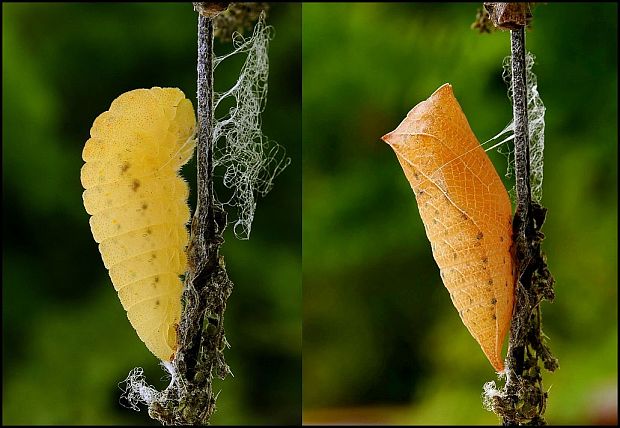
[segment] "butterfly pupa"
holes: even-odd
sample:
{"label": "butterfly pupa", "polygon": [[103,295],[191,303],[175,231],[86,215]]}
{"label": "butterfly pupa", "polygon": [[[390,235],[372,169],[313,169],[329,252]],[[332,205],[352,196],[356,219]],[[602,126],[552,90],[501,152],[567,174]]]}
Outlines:
{"label": "butterfly pupa", "polygon": [[414,107],[396,129],[382,138],[394,151],[414,192],[419,210],[442,280],[464,324],[475,339],[494,368],[498,371],[505,369],[501,354],[502,346],[510,325],[514,302],[514,285],[513,258],[511,254],[512,236],[512,209],[508,194],[492,163],[474,135],[450,85],[445,83],[427,99]]}
{"label": "butterfly pupa", "polygon": [[177,327],[180,319],[182,283],[179,276],[185,273],[187,266],[186,248],[189,238],[186,225],[189,220],[188,187],[179,174],[180,168],[192,157],[195,144],[195,117],[192,104],[178,88],[153,88],[128,91],[115,99],[108,110],[95,119],[82,154],[85,163],[81,170],[81,181],[84,188],[83,201],[90,218],[90,227],[114,287],[132,325],[140,338],[154,355],[163,361],[172,361],[177,345]]}

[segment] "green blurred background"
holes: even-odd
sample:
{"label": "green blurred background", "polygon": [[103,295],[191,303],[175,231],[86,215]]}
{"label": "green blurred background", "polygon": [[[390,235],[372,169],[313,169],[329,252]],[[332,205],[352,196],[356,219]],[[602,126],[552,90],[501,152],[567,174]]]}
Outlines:
{"label": "green blurred background", "polygon": [[[88,216],[82,205],[80,177],[81,152],[94,119],[120,94],[132,89],[166,86],[180,87],[195,105],[197,16],[190,3],[172,4],[13,4],[2,4],[3,116],[3,424],[154,424],[145,411],[135,412],[119,406],[119,385],[134,366],[143,366],[149,382],[160,387],[165,386],[162,370],[131,327],[112,286],[88,226]],[[285,146],[292,163],[277,179],[272,193],[259,201],[250,241],[237,241],[228,228],[222,250],[234,287],[226,314],[226,329],[231,348],[225,354],[235,376],[217,383],[215,390],[221,389],[213,424],[298,423],[301,412],[301,4],[273,4],[267,22],[276,28],[270,47],[270,69],[268,102],[263,118],[265,135]],[[223,89],[234,82],[235,67],[224,62],[215,74],[217,88]],[[195,192],[194,160],[183,171]],[[227,53],[232,45],[216,43],[216,53]],[[232,64],[240,65],[240,59],[231,59]]]}
{"label": "green blurred background", "polygon": [[[232,348],[225,354],[235,376],[221,382],[215,424],[298,423],[301,417],[302,242],[301,157],[301,39],[303,34],[303,380],[304,419],[309,422],[459,423],[497,423],[495,416],[481,408],[481,385],[495,376],[479,348],[463,326],[439,277],[411,190],[391,149],[378,139],[404,119],[408,110],[445,82],[451,83],[476,135],[485,142],[510,120],[511,110],[501,76],[501,61],[509,52],[509,34],[480,35],[469,29],[479,4],[303,4],[296,4],[272,5],[267,22],[275,26],[264,132],[285,147],[293,162],[278,178],[274,190],[259,203],[250,241],[237,241],[228,230],[223,251],[234,287],[226,315],[227,336]],[[196,15],[188,4],[3,4],[3,424],[153,424],[144,411],[137,413],[119,406],[119,385],[132,367],[143,366],[150,383],[164,387],[161,369],[128,323],[93,241],[81,199],[81,151],[93,120],[122,92],[141,87],[178,86],[195,102]],[[543,305],[545,328],[561,367],[557,373],[543,375],[549,389],[548,421],[560,425],[617,421],[617,4],[549,4],[537,6],[527,45],[536,56],[539,90],[547,108],[544,203],[549,209],[543,246],[556,281],[557,302]],[[221,90],[232,83],[238,59],[216,71],[216,84]],[[494,152],[491,156],[499,171],[505,171],[506,159]],[[190,183],[194,183],[194,161],[183,170]],[[228,52],[230,45],[216,44],[217,53]]]}
{"label": "green blurred background", "polygon": [[[303,59],[303,381],[304,421],[309,422],[364,422],[428,424],[497,424],[497,418],[481,406],[482,384],[496,376],[479,347],[462,324],[440,279],[410,186],[394,154],[379,138],[396,127],[414,105],[430,96],[442,83],[450,82],[475,134],[484,142],[498,132],[510,121],[511,108],[501,76],[502,59],[510,53],[508,32],[480,35],[469,28],[481,3],[419,4],[303,4]],[[543,204],[549,208],[543,248],[556,281],[556,303],[543,303],[544,327],[561,367],[555,374],[544,373],[544,386],[551,389],[547,414],[550,424],[567,424],[616,422],[617,409],[617,4],[570,4],[550,3],[537,6],[526,46],[538,57],[535,67],[541,96],[547,108]],[[490,154],[502,177],[507,160],[495,152]]]}

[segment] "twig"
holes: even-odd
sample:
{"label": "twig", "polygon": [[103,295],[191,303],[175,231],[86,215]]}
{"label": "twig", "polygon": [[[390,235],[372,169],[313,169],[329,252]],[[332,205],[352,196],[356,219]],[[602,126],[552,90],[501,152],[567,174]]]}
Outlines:
{"label": "twig", "polygon": [[502,418],[503,425],[545,424],[544,416],[547,394],[542,387],[542,378],[539,362],[549,371],[553,371],[559,366],[545,343],[540,306],[542,299],[554,300],[553,279],[546,265],[546,258],[541,249],[541,242],[545,237],[540,231],[546,215],[546,209],[531,200],[530,168],[525,47],[525,27],[531,17],[528,3],[485,3],[493,22],[498,28],[511,29],[513,115],[515,134],[515,165],[517,206],[513,222],[513,228],[516,272],[515,305],[511,325],[506,372],[506,383],[503,390],[492,395],[490,408]]}
{"label": "twig", "polygon": [[212,386],[214,376],[224,379],[231,371],[225,362],[223,352],[227,345],[224,333],[224,315],[227,300],[234,286],[228,278],[223,260],[218,251],[223,242],[222,234],[226,225],[226,214],[214,196],[213,187],[213,40],[214,31],[213,16],[223,9],[221,4],[194,4],[199,13],[198,24],[198,136],[197,151],[198,187],[197,206],[192,221],[190,242],[188,248],[188,267],[183,294],[183,310],[178,331],[178,350],[173,363],[173,380],[160,399],[149,405],[149,415],[165,424],[188,425],[206,425],[215,410],[215,397]]}
{"label": "twig", "polygon": [[517,255],[520,260],[527,256],[527,247],[524,241],[528,216],[528,210],[531,203],[530,176],[529,135],[528,126],[527,91],[525,53],[525,32],[523,27],[516,30],[511,30],[512,76],[513,109],[514,129],[515,161],[516,190],[517,194],[517,206],[515,214],[515,230],[521,240],[517,242]]}
{"label": "twig", "polygon": [[215,398],[212,392],[212,380],[215,375],[223,379],[230,371],[224,360],[223,351],[227,344],[225,339],[223,326],[226,303],[234,285],[228,278],[219,248],[223,242],[222,234],[226,224],[225,212],[214,199],[213,188],[213,15],[199,13],[198,20],[198,140],[197,147],[198,191],[197,206],[192,223],[192,235],[188,252],[189,267],[184,295],[185,306],[180,328],[182,334],[178,357],[180,370],[189,386],[184,405],[183,423],[196,424],[206,424],[215,409]]}
{"label": "twig", "polygon": [[[520,278],[531,258],[527,242],[527,228],[529,221],[528,211],[531,204],[529,142],[527,104],[527,87],[525,69],[525,32],[523,27],[515,30],[511,30],[511,55],[513,106],[515,168],[517,205],[513,222],[513,228],[517,277]],[[520,375],[523,370],[524,344],[518,339],[520,335],[518,330],[521,326],[521,322],[513,322],[511,326],[511,340],[509,348],[510,360],[513,364],[508,366],[509,370]],[[516,291],[517,296],[513,319],[522,319],[521,313],[526,310],[525,299],[521,296],[523,289],[517,284]],[[509,376],[509,380],[513,378]]]}
{"label": "twig", "polygon": [[[517,278],[515,305],[511,327],[510,339],[508,351],[507,377],[506,388],[514,398],[512,402],[518,400],[518,381],[523,372],[525,344],[522,338],[523,321],[529,317],[530,306],[520,279],[531,258],[527,242],[527,228],[529,221],[528,211],[531,204],[530,177],[529,139],[527,105],[527,87],[525,69],[525,31],[522,26],[520,29],[511,30],[512,78],[515,167],[517,205],[513,222],[513,229]],[[504,418],[504,425],[513,425],[519,423],[509,412]]]}

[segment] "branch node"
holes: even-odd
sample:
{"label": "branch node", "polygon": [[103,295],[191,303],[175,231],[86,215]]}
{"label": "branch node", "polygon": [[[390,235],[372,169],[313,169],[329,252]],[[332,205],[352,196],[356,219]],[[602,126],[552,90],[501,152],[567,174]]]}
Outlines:
{"label": "branch node", "polygon": [[504,30],[517,30],[523,28],[528,25],[532,17],[530,6],[530,2],[483,2],[484,7],[488,13],[491,21],[495,27]]}
{"label": "branch node", "polygon": [[231,2],[193,2],[194,11],[198,12],[201,15],[208,18],[212,18],[216,16],[227,9],[230,3]]}

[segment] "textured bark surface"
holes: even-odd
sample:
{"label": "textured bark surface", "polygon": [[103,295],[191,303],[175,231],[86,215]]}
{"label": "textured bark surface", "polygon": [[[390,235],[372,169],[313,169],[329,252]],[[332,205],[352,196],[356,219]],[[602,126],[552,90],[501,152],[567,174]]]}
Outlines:
{"label": "textured bark surface", "polygon": [[212,381],[214,377],[224,378],[230,371],[225,362],[223,352],[226,347],[223,323],[227,300],[234,286],[227,276],[223,259],[219,254],[219,249],[223,241],[222,234],[226,224],[225,212],[220,208],[214,197],[213,188],[213,46],[214,28],[213,19],[199,14],[198,19],[198,142],[197,146],[198,186],[197,206],[192,223],[192,233],[188,255],[189,267],[184,295],[184,308],[181,326],[181,342],[178,366],[189,388],[180,406],[182,410],[178,415],[179,422],[185,424],[206,424],[215,409],[215,399],[212,389]]}
{"label": "textured bark surface", "polygon": [[198,135],[197,150],[198,188],[197,207],[192,221],[190,243],[188,249],[188,268],[183,295],[183,309],[179,331],[179,350],[173,362],[177,378],[165,392],[163,399],[155,402],[149,407],[149,415],[165,424],[186,425],[207,425],[215,409],[215,396],[212,384],[214,377],[224,379],[230,372],[224,358],[224,350],[227,346],[224,328],[224,315],[227,300],[232,291],[233,285],[227,275],[223,257],[218,253],[223,241],[222,234],[226,225],[226,215],[214,197],[213,188],[213,48],[214,27],[213,18],[198,14]]}
{"label": "textured bark surface", "polygon": [[542,318],[540,304],[544,299],[554,301],[554,280],[547,267],[546,258],[541,248],[541,243],[544,238],[541,229],[546,217],[546,208],[532,202],[530,183],[530,165],[525,50],[525,29],[522,27],[511,31],[513,113],[515,132],[515,166],[517,205],[514,220],[514,236],[518,277],[515,312],[512,322],[508,353],[508,368],[506,385],[495,403],[494,410],[502,419],[504,425],[546,424],[544,416],[548,394],[543,387],[539,361],[549,372],[557,369],[558,363],[546,345],[542,331]]}
{"label": "textured bark surface", "polygon": [[474,135],[461,108],[453,94],[451,86],[447,84],[441,87],[427,100],[414,107],[399,127],[382,138],[394,149],[414,192],[435,259],[441,271],[441,277],[463,322],[476,340],[495,369],[500,372],[504,366],[501,350],[512,316],[514,290],[513,259],[511,254],[512,220],[511,204],[506,190],[493,165]]}
{"label": "textured bark surface", "polygon": [[[530,163],[528,121],[528,109],[526,67],[525,26],[530,20],[529,3],[511,3],[511,18],[508,25],[500,18],[501,14],[491,13],[494,23],[498,28],[511,29],[511,65],[513,104],[513,117],[515,133],[515,166],[517,206],[513,223],[513,239],[515,243],[515,260],[517,276],[514,313],[511,323],[506,373],[506,384],[498,391],[493,380],[485,385],[484,401],[486,407],[496,413],[505,425],[546,425],[544,417],[548,393],[543,386],[541,364],[547,371],[554,371],[560,366],[551,353],[542,330],[542,316],[540,304],[544,300],[554,301],[554,279],[547,267],[546,257],[541,248],[541,243],[544,238],[541,229],[546,217],[546,209],[532,200],[530,181]],[[506,7],[505,3],[485,3],[485,7],[498,11]]]}

